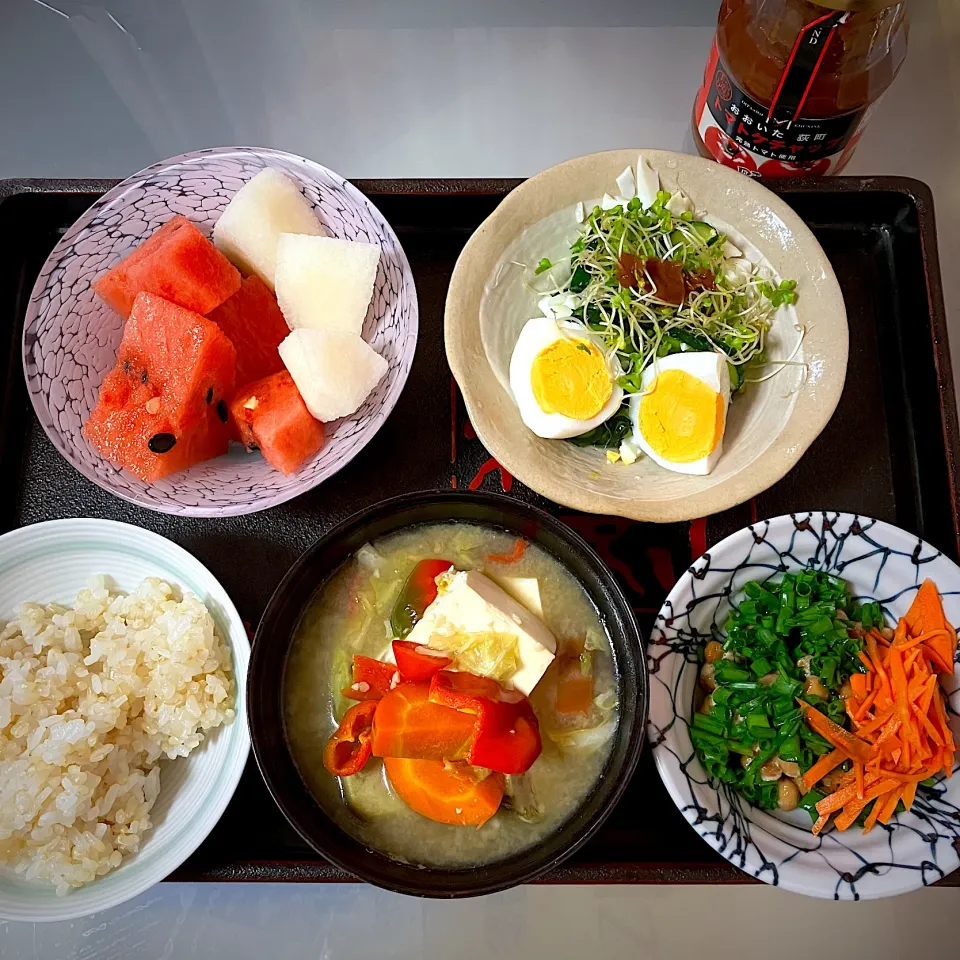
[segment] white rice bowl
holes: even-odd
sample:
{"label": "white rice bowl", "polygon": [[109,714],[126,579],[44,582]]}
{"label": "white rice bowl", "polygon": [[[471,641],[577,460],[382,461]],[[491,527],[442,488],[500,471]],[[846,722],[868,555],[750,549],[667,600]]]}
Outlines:
{"label": "white rice bowl", "polygon": [[249,643],[244,625],[229,596],[211,572],[180,546],[141,527],[106,520],[67,519],[29,525],[0,536],[0,920],[48,921],[72,919],[110,908],[131,899],[175,871],[203,842],[227,807],[245,767],[250,749],[244,711]]}
{"label": "white rice bowl", "polygon": [[124,855],[135,853],[151,824],[150,811],[160,792],[160,757],[184,757],[200,744],[205,732],[235,719],[230,657],[205,606],[190,593],[178,599],[172,586],[156,578],[145,579],[131,595],[110,595],[103,577],[97,577],[79,594],[74,607],[26,602],[0,632],[0,861],[28,878],[52,881],[60,895],[120,866]]}

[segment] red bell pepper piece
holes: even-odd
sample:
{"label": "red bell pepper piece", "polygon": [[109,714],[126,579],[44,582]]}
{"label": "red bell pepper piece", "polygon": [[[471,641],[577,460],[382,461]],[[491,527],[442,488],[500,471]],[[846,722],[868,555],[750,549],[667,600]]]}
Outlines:
{"label": "red bell pepper piece", "polygon": [[478,699],[498,700],[501,694],[506,692],[497,681],[466,672],[444,670],[434,675],[430,687],[430,700],[443,705],[475,713]]}
{"label": "red bell pepper piece", "polygon": [[422,616],[426,608],[436,599],[438,591],[435,581],[436,577],[447,571],[453,566],[449,561],[437,559],[427,559],[421,561],[416,565],[405,583],[397,600],[391,615],[391,627],[395,636],[402,639],[407,636]]}
{"label": "red bell pepper piece", "polygon": [[362,769],[371,755],[372,726],[374,715],[377,709],[377,701],[368,700],[351,707],[345,714],[336,732],[332,735],[325,748],[323,756],[324,767],[332,774],[339,777],[354,775]]}
{"label": "red bell pepper piece", "polygon": [[353,660],[353,683],[341,691],[342,695],[347,698],[361,701],[370,700],[377,700],[383,697],[390,689],[397,672],[397,666],[360,655],[354,655]]}
{"label": "red bell pepper piece", "polygon": [[461,672],[441,671],[431,679],[430,700],[476,716],[473,739],[466,758],[469,763],[506,774],[521,774],[527,771],[540,754],[542,747],[537,718],[528,699],[518,691],[506,690],[493,680]]}
{"label": "red bell pepper piece", "polygon": [[394,640],[392,646],[399,674],[402,681],[429,680],[434,674],[453,663],[452,659],[438,651],[433,651],[414,642],[405,640]]}

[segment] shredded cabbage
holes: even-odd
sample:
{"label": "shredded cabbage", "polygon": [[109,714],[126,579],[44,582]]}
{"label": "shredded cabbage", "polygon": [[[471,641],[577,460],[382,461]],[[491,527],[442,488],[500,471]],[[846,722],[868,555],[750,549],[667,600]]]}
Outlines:
{"label": "shredded cabbage", "polygon": [[604,634],[598,631],[591,629],[587,629],[585,633],[584,651],[604,651],[609,650],[609,642]]}
{"label": "shredded cabbage", "polygon": [[597,726],[585,729],[553,729],[547,731],[548,737],[562,749],[595,750],[608,741],[616,729],[616,722],[611,719]]}
{"label": "shredded cabbage", "polygon": [[378,576],[380,569],[380,565],[383,559],[382,555],[370,544],[366,543],[356,552],[356,561],[361,567],[369,570]]}
{"label": "shredded cabbage", "polygon": [[458,669],[496,680],[502,684],[517,672],[521,666],[517,639],[514,635],[491,632],[443,635],[433,634],[429,646],[451,654]]}
{"label": "shredded cabbage", "polygon": [[352,683],[352,656],[346,648],[338,647],[334,653],[330,669],[330,677],[331,689],[338,702],[338,707],[342,707],[345,698],[342,698],[340,692]]}
{"label": "shredded cabbage", "polygon": [[505,777],[505,807],[513,812],[522,820],[529,823],[535,823],[542,819],[545,811],[534,790],[532,781],[529,773],[518,775],[509,775]]}
{"label": "shredded cabbage", "polygon": [[612,689],[608,689],[597,695],[593,701],[595,706],[604,713],[609,713],[613,711],[617,703],[617,697],[616,692]]}

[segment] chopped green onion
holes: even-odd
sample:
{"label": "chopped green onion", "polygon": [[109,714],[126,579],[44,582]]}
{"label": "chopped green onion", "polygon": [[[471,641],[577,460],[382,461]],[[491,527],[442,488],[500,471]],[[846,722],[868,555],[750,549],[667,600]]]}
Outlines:
{"label": "chopped green onion", "polygon": [[[819,571],[809,569],[762,583],[753,580],[743,586],[744,599],[729,615],[723,640],[725,656],[714,664],[715,687],[710,713],[692,721],[691,737],[709,776],[738,790],[748,802],[768,810],[777,806],[776,783],[762,781],[758,770],[774,756],[797,763],[803,772],[834,747],[806,724],[796,703],[798,697],[825,712],[837,724],[850,727],[840,687],[852,673],[862,670],[859,657],[863,642],[851,634],[848,619],[882,623],[880,606],[860,607],[850,601],[844,581]],[[806,676],[815,674],[827,690],[827,700],[803,693]],[[745,770],[740,757],[753,758]]]}

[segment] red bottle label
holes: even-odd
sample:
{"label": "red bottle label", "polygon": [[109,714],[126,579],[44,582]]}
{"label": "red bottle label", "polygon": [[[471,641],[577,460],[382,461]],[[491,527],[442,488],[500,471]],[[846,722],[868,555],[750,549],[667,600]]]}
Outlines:
{"label": "red bottle label", "polygon": [[868,110],[863,109],[832,118],[811,118],[803,116],[803,108],[827,49],[837,29],[845,20],[846,14],[835,12],[813,21],[801,30],[782,74],[772,104],[764,105],[751,97],[735,83],[722,61],[714,40],[701,88],[695,102],[695,117],[698,131],[709,153],[719,162],[754,177],[797,177],[829,174],[842,165],[854,148],[867,118]]}

